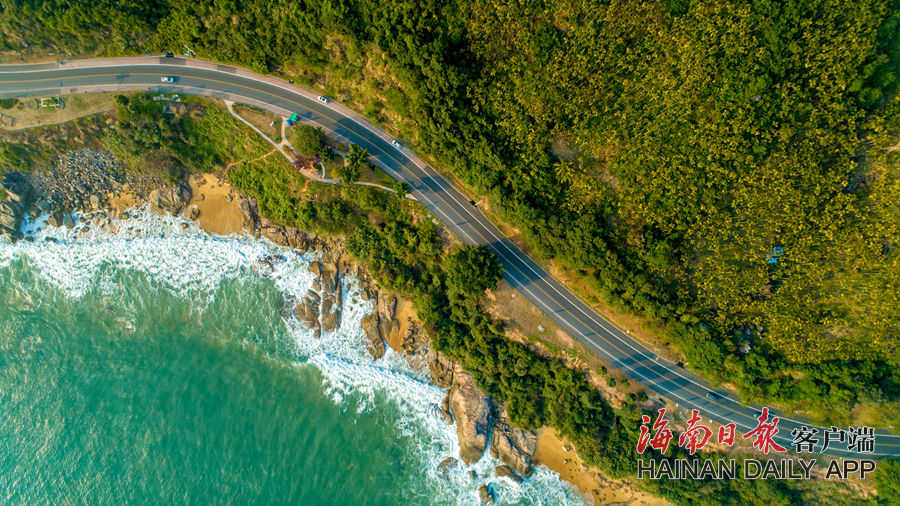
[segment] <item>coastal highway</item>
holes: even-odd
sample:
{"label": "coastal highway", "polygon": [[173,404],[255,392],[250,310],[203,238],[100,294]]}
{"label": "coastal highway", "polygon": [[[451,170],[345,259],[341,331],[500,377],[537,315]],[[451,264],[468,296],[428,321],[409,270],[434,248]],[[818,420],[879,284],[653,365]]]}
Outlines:
{"label": "coastal highway", "polygon": [[[503,265],[505,279],[524,296],[575,338],[634,381],[640,382],[651,392],[667,398],[684,409],[697,408],[704,417],[719,423],[736,423],[739,437],[757,426],[754,416],[759,407],[743,405],[734,394],[720,391],[717,399],[706,398],[707,393],[715,390],[701,377],[658,355],[604,318],[563,286],[501,233],[460,191],[406,147],[396,148],[391,144],[392,138],[359,115],[332,100],[326,104],[317,100],[317,94],[272,77],[259,75],[247,70],[200,60],[166,57],[143,57],[76,61],[29,65],[0,65],[0,97],[44,97],[76,93],[148,90],[210,96],[257,106],[281,115],[297,114],[305,121],[317,124],[343,141],[357,144],[367,149],[373,162],[394,178],[408,182],[416,199],[466,244],[487,246]],[[878,430],[873,454],[848,453],[846,443],[833,441],[827,453],[834,456],[859,458],[900,456],[900,437]],[[791,450],[791,430],[808,423],[778,414],[781,418],[775,441]],[[175,83],[160,82],[163,76],[174,76]]]}

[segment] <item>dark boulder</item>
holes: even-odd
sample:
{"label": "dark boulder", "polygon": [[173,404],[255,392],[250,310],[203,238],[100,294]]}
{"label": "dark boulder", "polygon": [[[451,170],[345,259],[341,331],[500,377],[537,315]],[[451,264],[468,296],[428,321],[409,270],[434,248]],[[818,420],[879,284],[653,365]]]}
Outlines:
{"label": "dark boulder", "polygon": [[491,441],[490,451],[493,456],[508,465],[519,474],[527,478],[531,476],[534,470],[531,459],[536,449],[537,443],[536,434],[532,431],[528,431],[513,427],[509,424],[505,409],[498,418],[494,426]]}
{"label": "dark boulder", "polygon": [[154,190],[150,195],[150,201],[160,209],[171,213],[175,215],[179,214],[190,201],[192,196],[192,190],[187,182],[183,181],[177,184],[167,187]]}
{"label": "dark boulder", "polygon": [[521,483],[524,479],[510,467],[506,465],[499,465],[494,470],[494,475],[497,477],[505,477],[509,478],[517,483]]}
{"label": "dark boulder", "polygon": [[493,425],[493,402],[478,389],[472,376],[465,372],[457,365],[454,375],[454,382],[449,392],[449,406],[455,420],[460,446],[460,459],[468,465],[478,461],[482,456],[486,448]]}
{"label": "dark boulder", "polygon": [[378,313],[372,313],[364,317],[361,322],[361,326],[368,343],[367,347],[368,351],[375,359],[379,359],[384,356],[386,349],[384,340],[380,332],[378,324]]}

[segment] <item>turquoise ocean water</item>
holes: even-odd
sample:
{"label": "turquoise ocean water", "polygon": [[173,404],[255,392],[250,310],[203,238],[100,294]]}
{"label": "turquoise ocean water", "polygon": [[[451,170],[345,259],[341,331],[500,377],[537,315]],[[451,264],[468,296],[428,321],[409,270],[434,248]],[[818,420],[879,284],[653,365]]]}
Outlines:
{"label": "turquoise ocean water", "polygon": [[295,299],[311,287],[313,277],[306,268],[310,258],[260,239],[211,236],[178,219],[139,212],[114,224],[115,233],[89,222],[72,230],[27,224],[33,240],[0,246],[0,504],[477,504],[479,486],[493,483],[500,504],[579,504],[581,496],[549,470],[539,469],[532,479],[520,485],[491,474],[497,462],[488,456],[474,466],[476,480],[462,467],[444,477],[437,464],[458,452],[454,428],[443,424],[432,414],[445,393],[391,352],[376,362],[365,353],[359,321],[372,307],[355,295],[355,281],[345,280],[345,306],[341,329],[316,339],[290,315]]}

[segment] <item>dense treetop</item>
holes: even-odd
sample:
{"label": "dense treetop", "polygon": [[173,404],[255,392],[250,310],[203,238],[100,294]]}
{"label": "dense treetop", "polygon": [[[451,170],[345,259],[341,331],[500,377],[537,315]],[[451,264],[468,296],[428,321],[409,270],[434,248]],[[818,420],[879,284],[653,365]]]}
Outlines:
{"label": "dense treetop", "polygon": [[70,53],[137,53],[190,46],[198,55],[282,73],[350,99],[374,119],[388,124],[479,192],[490,195],[492,208],[521,229],[535,252],[577,271],[592,290],[611,304],[633,311],[664,327],[666,339],[681,347],[692,367],[737,384],[747,396],[794,403],[815,410],[849,413],[857,402],[872,403],[897,414],[900,286],[900,180],[898,176],[900,105],[895,95],[900,65],[900,4],[897,0],[823,1],[607,1],[552,0],[529,2],[323,0],[315,2],[279,0],[175,0],[148,2],[0,0],[2,43],[6,48],[49,47]]}

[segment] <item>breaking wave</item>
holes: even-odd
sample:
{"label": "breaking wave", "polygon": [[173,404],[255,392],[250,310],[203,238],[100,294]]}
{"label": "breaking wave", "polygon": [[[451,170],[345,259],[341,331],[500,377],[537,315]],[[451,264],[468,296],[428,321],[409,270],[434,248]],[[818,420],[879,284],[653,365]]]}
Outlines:
{"label": "breaking wave", "polygon": [[[288,310],[312,287],[315,277],[307,268],[317,253],[303,254],[268,241],[244,235],[215,236],[202,231],[193,223],[174,216],[161,216],[142,207],[113,220],[102,214],[78,215],[75,228],[48,226],[45,216],[27,220],[23,226],[26,239],[13,244],[0,241],[0,268],[15,262],[26,262],[44,281],[73,298],[80,298],[94,290],[114,294],[117,273],[125,270],[145,275],[151,283],[186,301],[194,311],[202,313],[214,300],[224,282],[254,279],[273,283],[285,300],[281,318],[292,341],[290,354],[297,367],[315,367],[323,375],[323,393],[352,417],[354,413],[389,411],[400,435],[414,447],[426,484],[410,492],[413,499],[429,503],[479,504],[478,490],[483,484],[494,488],[498,504],[583,504],[580,493],[550,470],[539,465],[532,477],[519,485],[508,478],[493,476],[493,468],[501,463],[488,454],[472,466],[458,465],[445,474],[438,465],[448,457],[458,458],[459,450],[455,427],[444,424],[434,412],[446,391],[428,382],[428,373],[412,369],[403,357],[389,349],[379,361],[367,354],[360,321],[373,310],[371,302],[360,299],[357,280],[344,276],[341,327],[316,338]],[[121,322],[124,332],[134,332],[132,322]]]}

